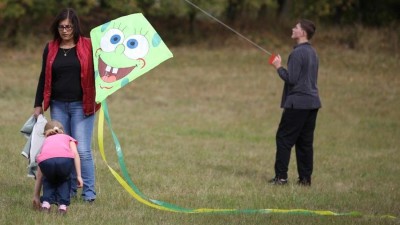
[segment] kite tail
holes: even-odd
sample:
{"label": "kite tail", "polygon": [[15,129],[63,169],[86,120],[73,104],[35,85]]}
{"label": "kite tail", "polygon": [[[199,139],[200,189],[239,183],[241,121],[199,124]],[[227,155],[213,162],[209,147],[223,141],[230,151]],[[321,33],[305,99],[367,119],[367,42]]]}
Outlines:
{"label": "kite tail", "polygon": [[[194,213],[221,214],[281,214],[311,215],[326,216],[348,216],[359,217],[363,216],[396,219],[397,217],[390,215],[383,215],[379,216],[371,215],[364,215],[361,213],[356,211],[344,213],[338,213],[330,211],[318,210],[294,209],[226,209],[204,208],[193,209],[181,207],[173,204],[149,198],[140,191],[130,178],[126,166],[120,143],[114,131],[113,131],[106,101],[104,99],[101,104],[102,106],[100,110],[98,124],[98,140],[99,150],[102,158],[111,173],[125,190],[136,200],[150,207],[160,210],[179,213]],[[108,163],[105,154],[103,137],[104,139],[103,124],[105,119],[110,130],[113,138],[120,167],[122,174],[122,176],[117,173]]]}

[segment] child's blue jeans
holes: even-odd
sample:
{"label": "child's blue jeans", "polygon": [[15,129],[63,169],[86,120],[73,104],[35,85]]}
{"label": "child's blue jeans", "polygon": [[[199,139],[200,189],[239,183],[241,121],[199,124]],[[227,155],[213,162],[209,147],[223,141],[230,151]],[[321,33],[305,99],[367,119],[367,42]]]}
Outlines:
{"label": "child's blue jeans", "polygon": [[41,199],[42,202],[45,201],[49,202],[51,204],[57,204],[61,205],[63,204],[68,206],[70,203],[70,193],[71,173],[74,169],[74,158],[61,158],[53,158],[45,160],[39,163],[39,167],[43,175],[43,195]]}

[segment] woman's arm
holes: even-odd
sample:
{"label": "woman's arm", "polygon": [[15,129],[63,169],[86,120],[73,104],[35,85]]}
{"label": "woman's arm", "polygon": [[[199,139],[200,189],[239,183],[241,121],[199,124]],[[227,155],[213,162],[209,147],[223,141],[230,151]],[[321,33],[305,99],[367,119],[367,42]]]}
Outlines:
{"label": "woman's arm", "polygon": [[42,104],[43,100],[43,95],[45,83],[45,75],[46,65],[48,50],[48,44],[47,44],[43,52],[42,61],[42,67],[38,83],[36,92],[34,106],[34,110],[33,114],[37,117],[38,115],[43,114]]}

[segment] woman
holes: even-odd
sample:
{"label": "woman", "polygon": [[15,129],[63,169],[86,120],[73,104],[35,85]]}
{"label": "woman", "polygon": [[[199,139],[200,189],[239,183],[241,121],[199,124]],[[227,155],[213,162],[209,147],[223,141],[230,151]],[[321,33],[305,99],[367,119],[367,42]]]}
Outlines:
{"label": "woman", "polygon": [[[91,143],[95,116],[95,112],[99,109],[99,105],[95,103],[95,92],[94,75],[92,55],[92,49],[90,39],[83,37],[81,32],[79,19],[75,11],[69,7],[61,11],[56,17],[51,26],[51,31],[54,38],[45,47],[43,54],[42,68],[36,92],[34,115],[38,116],[49,108],[51,119],[60,121],[64,128],[66,133],[76,139],[78,143],[78,152],[81,160],[82,178],[84,183],[82,193],[83,201],[93,202],[96,197],[94,164],[91,149]],[[76,182],[72,182],[71,189],[71,196],[75,196],[77,192],[77,186]],[[76,181],[74,173],[71,181]]]}

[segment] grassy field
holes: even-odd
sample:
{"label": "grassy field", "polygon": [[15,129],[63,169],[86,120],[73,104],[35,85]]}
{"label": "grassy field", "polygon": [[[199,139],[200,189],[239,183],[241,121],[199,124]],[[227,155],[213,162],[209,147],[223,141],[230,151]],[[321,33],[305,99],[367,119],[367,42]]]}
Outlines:
{"label": "grassy field", "polygon": [[[337,46],[328,47],[317,40],[315,44],[321,59],[319,85],[323,106],[318,117],[315,141],[315,167],[312,188],[303,188],[295,185],[297,174],[294,153],[291,161],[289,174],[290,184],[284,187],[269,186],[266,179],[272,178],[275,153],[275,134],[281,113],[280,104],[282,82],[267,62],[267,57],[254,48],[247,46],[211,50],[206,47],[186,47],[172,48],[173,58],[113,95],[108,100],[113,126],[120,140],[129,172],[133,180],[143,193],[152,198],[176,204],[187,208],[290,209],[326,210],[337,212],[357,211],[365,215],[391,215],[400,218],[400,156],[399,152],[400,122],[400,70],[399,57],[393,54],[351,50]],[[97,182],[98,198],[93,206],[74,199],[66,217],[60,217],[53,213],[48,215],[32,210],[31,203],[34,181],[26,176],[27,161],[20,155],[25,139],[18,131],[32,112],[33,100],[40,68],[42,45],[36,51],[3,49],[0,61],[0,106],[3,110],[0,116],[1,163],[0,184],[0,224],[188,224],[211,224],[215,225],[244,224],[400,224],[399,219],[392,219],[372,217],[346,217],[273,214],[184,214],[161,211],[150,208],[136,201],[117,183],[100,157],[97,144],[97,136],[93,137]],[[111,137],[106,129],[105,145],[107,157],[111,167],[119,168]],[[290,44],[278,49],[285,60],[290,50]]]}

